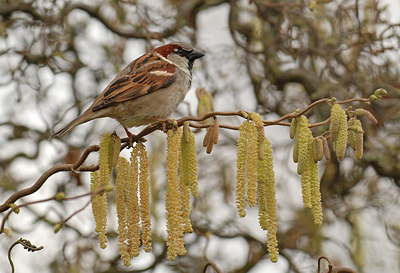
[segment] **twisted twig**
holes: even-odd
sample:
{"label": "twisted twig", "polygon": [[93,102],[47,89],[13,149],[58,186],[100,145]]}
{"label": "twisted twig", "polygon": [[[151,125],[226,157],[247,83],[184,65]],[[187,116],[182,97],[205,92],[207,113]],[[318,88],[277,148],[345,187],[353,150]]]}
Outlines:
{"label": "twisted twig", "polygon": [[[4,232],[5,223],[9,217],[12,212],[14,212],[18,213],[19,209],[23,207],[29,206],[29,205],[41,203],[53,200],[63,201],[64,200],[66,201],[71,200],[78,199],[89,195],[93,197],[94,195],[103,193],[105,189],[105,186],[104,186],[93,192],[90,192],[83,194],[71,197],[63,197],[60,199],[57,197],[58,193],[54,196],[47,198],[39,200],[28,202],[18,205],[10,206],[12,209],[5,216],[2,221],[0,228],[0,234]],[[91,200],[89,200],[89,201],[85,206],[80,209],[76,211],[70,216],[59,223],[59,224],[64,225],[70,218],[86,208],[89,205]]]}
{"label": "twisted twig", "polygon": [[336,266],[332,265],[331,261],[326,257],[325,256],[321,256],[318,260],[318,273],[320,273],[320,263],[322,259],[325,259],[328,263],[328,269],[322,272],[323,273],[357,273],[356,271],[350,268],[340,266]]}
{"label": "twisted twig", "polygon": [[18,244],[24,245],[23,246],[25,250],[26,248],[28,252],[30,251],[32,252],[39,251],[44,248],[43,246],[37,247],[30,242],[30,241],[26,239],[20,238],[20,239],[13,243],[10,247],[8,251],[8,257],[12,272],[13,273],[15,272],[15,268],[13,262],[11,258],[11,252],[14,246],[15,246]]}

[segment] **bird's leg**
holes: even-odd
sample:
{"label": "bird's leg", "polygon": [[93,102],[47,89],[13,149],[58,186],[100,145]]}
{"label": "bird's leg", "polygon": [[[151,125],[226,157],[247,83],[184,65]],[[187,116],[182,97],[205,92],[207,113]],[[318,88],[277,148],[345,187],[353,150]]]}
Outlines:
{"label": "bird's leg", "polygon": [[133,147],[133,144],[134,138],[137,136],[133,134],[125,127],[123,127],[128,137],[129,141],[129,147]]}

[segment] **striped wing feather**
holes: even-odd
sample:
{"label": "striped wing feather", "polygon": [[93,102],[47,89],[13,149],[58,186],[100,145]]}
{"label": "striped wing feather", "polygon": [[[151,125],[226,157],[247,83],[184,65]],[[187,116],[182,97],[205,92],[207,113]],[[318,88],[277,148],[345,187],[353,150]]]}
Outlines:
{"label": "striped wing feather", "polygon": [[129,73],[123,73],[117,76],[95,101],[93,105],[93,111],[95,111],[106,108],[115,104],[124,102],[135,99],[171,85],[176,79],[175,74],[174,76],[175,69],[174,65],[168,63],[152,53],[144,55],[130,64],[126,69]]}

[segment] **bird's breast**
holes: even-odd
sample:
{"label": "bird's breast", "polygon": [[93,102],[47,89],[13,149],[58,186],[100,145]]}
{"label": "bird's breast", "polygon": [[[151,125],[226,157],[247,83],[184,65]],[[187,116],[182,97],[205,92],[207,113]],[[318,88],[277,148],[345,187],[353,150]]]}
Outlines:
{"label": "bird's breast", "polygon": [[184,99],[190,87],[191,77],[183,72],[177,71],[176,79],[174,83],[167,87],[155,91],[139,98],[112,106],[114,108],[111,117],[117,119],[124,127],[134,127],[151,123],[157,120],[155,118],[167,118],[174,112],[177,107]]}

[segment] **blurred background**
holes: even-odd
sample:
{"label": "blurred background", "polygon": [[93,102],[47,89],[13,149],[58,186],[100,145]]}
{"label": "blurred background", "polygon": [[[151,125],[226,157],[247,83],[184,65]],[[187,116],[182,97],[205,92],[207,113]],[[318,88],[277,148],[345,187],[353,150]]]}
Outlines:
{"label": "blurred background", "polygon": [[[279,262],[272,265],[266,252],[266,234],[259,228],[256,208],[250,209],[245,219],[239,219],[234,202],[237,131],[221,130],[219,143],[209,156],[201,145],[204,130],[197,130],[200,197],[192,201],[192,222],[195,232],[185,236],[187,255],[170,262],[165,256],[165,135],[159,131],[151,134],[146,145],[150,155],[152,201],[153,251],[133,259],[131,267],[124,267],[119,257],[116,237],[117,223],[115,208],[110,195],[108,226],[110,243],[105,251],[99,248],[90,207],[73,217],[61,231],[54,233],[54,225],[84,205],[87,199],[61,202],[52,201],[24,207],[18,215],[12,214],[6,223],[11,235],[0,234],[0,272],[10,272],[6,253],[12,243],[22,237],[45,249],[31,254],[21,247],[14,247],[12,254],[17,272],[202,272],[207,260],[216,263],[223,272],[298,272],[317,272],[317,260],[320,255],[328,256],[333,263],[353,268],[359,272],[400,272],[400,118],[399,2],[395,1],[361,0],[312,0],[308,1],[268,0],[147,0],[68,1],[64,0],[0,0],[0,204],[16,191],[31,186],[43,172],[56,164],[76,161],[82,151],[90,145],[97,144],[103,133],[115,131],[123,138],[125,133],[116,121],[105,119],[90,122],[80,126],[62,139],[49,139],[50,134],[82,112],[125,65],[154,47],[173,41],[187,41],[207,54],[194,65],[192,89],[174,114],[176,118],[196,114],[197,100],[194,90],[201,85],[212,94],[216,111],[257,111],[266,120],[272,120],[321,98],[335,97],[340,100],[358,97],[368,97],[377,88],[384,88],[389,92],[386,98],[370,105],[354,104],[372,112],[378,121],[377,125],[363,119],[365,151],[363,160],[356,160],[353,152],[348,148],[344,162],[324,161],[320,163],[321,187],[324,211],[323,226],[314,226],[311,213],[303,208],[299,178],[291,158],[293,143],[285,126],[266,126],[266,134],[272,143],[277,184]],[[18,201],[27,202],[49,197],[60,191],[73,196],[89,191],[89,174],[58,173],[49,178],[39,191]],[[328,118],[331,110],[326,104],[314,108],[309,117],[312,123]],[[235,118],[220,118],[222,124],[239,125],[242,120]],[[328,129],[326,125],[312,129],[315,136]],[[97,162],[97,154],[89,156],[88,164]]]}

